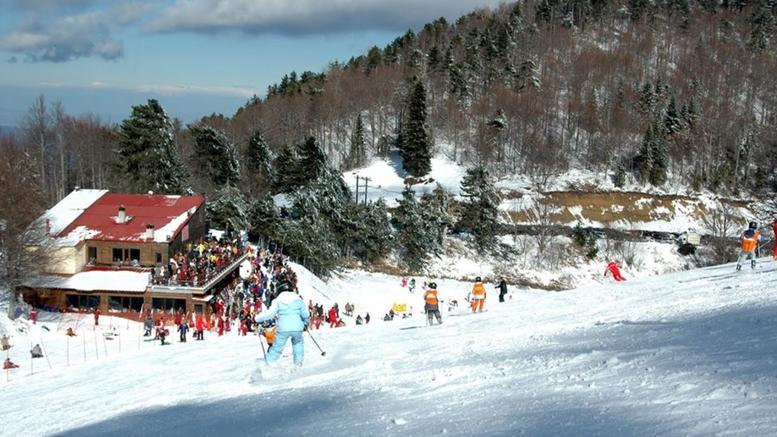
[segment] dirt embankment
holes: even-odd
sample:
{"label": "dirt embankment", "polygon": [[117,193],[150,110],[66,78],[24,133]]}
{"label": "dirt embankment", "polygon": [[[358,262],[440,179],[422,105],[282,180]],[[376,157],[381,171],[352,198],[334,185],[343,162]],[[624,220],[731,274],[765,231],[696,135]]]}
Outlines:
{"label": "dirt embankment", "polygon": [[[528,208],[519,208],[509,211],[511,218],[517,223],[534,223],[538,221],[538,214],[545,214],[541,221],[553,224],[570,223],[583,218],[590,221],[605,224],[620,222],[642,223],[657,221],[671,221],[678,215],[683,214],[696,221],[702,222],[711,211],[702,200],[690,196],[674,195],[660,195],[636,192],[582,192],[559,191],[542,193],[543,197]],[[721,199],[720,202],[734,209],[732,220],[738,224],[745,224],[748,220],[740,214],[740,209],[749,209],[752,201]],[[526,195],[512,191],[506,195],[507,199],[519,200]]]}

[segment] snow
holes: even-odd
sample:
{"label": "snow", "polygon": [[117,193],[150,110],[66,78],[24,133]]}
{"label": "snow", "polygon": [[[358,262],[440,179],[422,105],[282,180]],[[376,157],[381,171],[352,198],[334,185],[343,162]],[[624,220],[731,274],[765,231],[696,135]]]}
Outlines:
{"label": "snow", "polygon": [[39,277],[27,286],[65,289],[69,290],[86,291],[112,291],[135,292],[144,292],[150,282],[150,272],[122,271],[105,271],[95,270],[80,272],[68,277],[49,275]]}
{"label": "snow", "polygon": [[[421,296],[399,289],[399,277],[352,271],[325,284],[299,269],[301,290],[328,296],[343,305],[347,299],[355,303],[357,313],[401,298],[418,302],[413,317],[383,323],[376,313],[370,325],[339,328],[312,332],[327,355],[321,356],[306,334],[306,366],[294,370],[287,355],[276,366],[264,366],[256,337],[218,336],[206,333],[205,342],[176,343],[165,347],[141,341],[138,323],[101,318],[101,327],[93,328],[88,314],[78,327],[79,336],[69,340],[57,328],[60,315],[44,313],[38,326],[0,318],[0,327],[12,335],[11,359],[23,366],[5,375],[1,393],[4,407],[0,414],[3,435],[187,435],[194,434],[297,435],[332,434],[349,436],[398,434],[409,435],[777,435],[777,360],[773,357],[777,333],[777,308],[772,291],[777,275],[774,262],[762,258],[758,269],[735,274],[733,264],[614,283],[607,282],[558,293],[515,289],[507,303],[496,304],[490,284],[486,313],[470,316],[462,309],[443,313],[443,325],[426,329],[420,313]],[[445,280],[438,286],[446,302],[469,290],[471,283]],[[34,361],[34,374],[30,376],[29,345],[43,341],[52,369],[43,358]],[[111,323],[121,335],[107,342],[101,334]]]}
{"label": "snow", "polygon": [[[397,200],[401,199],[405,184],[405,178],[409,177],[402,167],[402,160],[397,152],[393,152],[388,159],[375,159],[366,167],[360,169],[352,170],[343,173],[344,181],[355,189],[355,176],[370,177],[367,194],[369,201],[375,201],[383,197],[389,207],[397,206]],[[460,182],[466,172],[467,168],[439,155],[431,159],[431,172],[423,178],[425,182],[412,185],[417,197],[432,192],[438,184],[454,195],[458,195],[460,191]],[[363,186],[364,182],[360,179],[360,199],[364,192]]]}
{"label": "snow", "polygon": [[[165,225],[154,231],[154,242],[161,243],[170,242],[172,238],[186,221],[197,211],[197,207],[192,207],[185,212],[174,218]],[[138,235],[141,237],[146,233],[142,233]]]}

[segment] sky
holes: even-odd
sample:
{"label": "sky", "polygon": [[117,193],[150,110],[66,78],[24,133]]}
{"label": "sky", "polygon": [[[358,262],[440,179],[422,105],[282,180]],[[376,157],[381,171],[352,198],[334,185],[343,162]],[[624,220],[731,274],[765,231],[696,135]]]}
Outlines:
{"label": "sky", "polygon": [[426,23],[442,16],[452,20],[479,7],[498,5],[494,0],[96,0],[0,0],[0,127],[17,125],[35,98],[42,93],[48,101],[60,100],[69,114],[95,113],[107,122],[119,122],[130,114],[132,105],[144,103],[149,97],[158,99],[169,113],[187,122],[212,113],[231,115],[253,95],[263,96],[267,87],[291,71],[324,71],[330,62],[346,60],[364,53],[372,46],[383,47],[409,29],[418,30]]}

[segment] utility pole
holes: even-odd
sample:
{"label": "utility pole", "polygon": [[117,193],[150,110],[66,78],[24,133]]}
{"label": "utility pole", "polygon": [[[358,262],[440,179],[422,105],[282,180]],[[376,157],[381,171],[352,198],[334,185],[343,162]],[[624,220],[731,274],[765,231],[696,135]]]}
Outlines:
{"label": "utility pole", "polygon": [[355,203],[358,204],[359,194],[359,178],[361,178],[357,175],[355,175],[356,180],[355,199]]}
{"label": "utility pole", "polygon": [[364,182],[364,203],[366,206],[367,202],[367,197],[368,183],[371,179],[369,177],[365,177],[363,178]]}

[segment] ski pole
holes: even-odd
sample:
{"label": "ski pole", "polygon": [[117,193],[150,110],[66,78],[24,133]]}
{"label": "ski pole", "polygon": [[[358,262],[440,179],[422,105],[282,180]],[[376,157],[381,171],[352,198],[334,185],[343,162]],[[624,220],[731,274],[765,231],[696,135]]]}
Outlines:
{"label": "ski pole", "polygon": [[266,352],[264,347],[264,343],[262,340],[262,336],[263,335],[259,334],[260,342],[260,347],[263,353],[263,356],[266,363],[267,363],[267,357]]}
{"label": "ski pole", "polygon": [[305,331],[308,333],[310,337],[313,342],[321,352],[321,356],[325,356],[326,354],[326,352],[322,350],[322,349],[313,336],[309,330]]}

